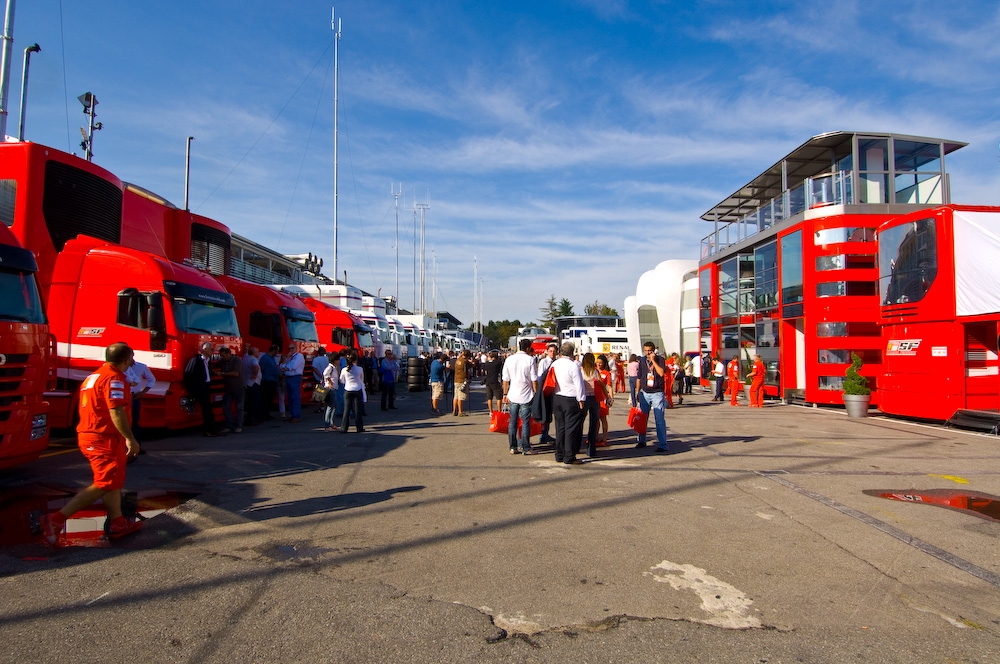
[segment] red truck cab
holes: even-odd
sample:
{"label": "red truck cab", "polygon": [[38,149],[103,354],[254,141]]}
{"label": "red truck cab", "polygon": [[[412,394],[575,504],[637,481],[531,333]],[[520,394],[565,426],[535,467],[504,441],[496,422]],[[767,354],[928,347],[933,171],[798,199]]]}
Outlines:
{"label": "red truck cab", "polygon": [[36,263],[31,252],[22,248],[4,224],[0,224],[0,468],[35,460],[48,444],[48,403],[42,398],[49,378],[50,340],[47,321],[35,281]]}

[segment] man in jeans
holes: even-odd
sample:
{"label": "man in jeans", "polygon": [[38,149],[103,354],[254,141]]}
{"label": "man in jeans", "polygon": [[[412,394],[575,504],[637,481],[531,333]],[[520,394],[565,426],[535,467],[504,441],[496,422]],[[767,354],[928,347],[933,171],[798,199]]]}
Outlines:
{"label": "man in jeans", "polygon": [[[637,400],[638,406],[646,416],[652,410],[656,428],[658,442],[657,453],[669,453],[669,445],[667,441],[664,414],[664,379],[666,368],[664,359],[656,355],[654,343],[646,342],[643,348],[645,357],[639,360]],[[646,448],[646,433],[639,433],[636,448]]]}
{"label": "man in jeans", "polygon": [[[503,392],[503,402],[509,405],[509,413],[510,421],[508,430],[510,450],[511,455],[518,453],[518,443],[523,454],[536,454],[530,445],[530,425],[531,403],[537,387],[537,373],[535,363],[529,352],[531,348],[531,339],[521,339],[519,346],[519,351],[505,361],[502,370]],[[521,420],[521,429],[520,436],[517,435],[517,424],[519,416]]]}

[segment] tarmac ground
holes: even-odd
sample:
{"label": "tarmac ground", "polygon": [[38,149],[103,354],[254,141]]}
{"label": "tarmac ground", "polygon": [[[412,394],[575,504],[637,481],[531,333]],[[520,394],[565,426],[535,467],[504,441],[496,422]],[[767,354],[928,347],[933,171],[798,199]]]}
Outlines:
{"label": "tarmac ground", "polygon": [[364,433],[324,432],[322,418],[306,405],[301,423],[273,421],[219,438],[177,433],[148,439],[145,454],[129,466],[126,487],[142,500],[166,499],[140,531],[108,546],[47,547],[37,535],[37,515],[91,482],[90,470],[71,437],[55,442],[42,460],[0,472],[0,662],[497,662],[998,663],[1000,654],[1000,440],[991,436],[875,416],[850,420],[842,410],[767,403],[763,409],[734,408],[698,391],[666,414],[671,454],[638,448],[626,423],[627,395],[619,395],[609,417],[611,445],[578,467],[555,463],[551,446],[536,445],[537,456],[509,455],[506,435],[489,432],[483,390],[476,384],[469,418],[431,414],[428,392],[400,393],[395,411],[380,411],[376,394],[368,405]]}

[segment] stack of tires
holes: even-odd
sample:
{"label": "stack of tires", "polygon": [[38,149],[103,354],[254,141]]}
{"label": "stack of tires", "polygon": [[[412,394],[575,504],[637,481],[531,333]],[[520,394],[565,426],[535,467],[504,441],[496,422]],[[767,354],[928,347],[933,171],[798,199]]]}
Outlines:
{"label": "stack of tires", "polygon": [[423,391],[426,387],[428,378],[423,358],[418,357],[408,357],[407,362],[407,386],[409,392]]}

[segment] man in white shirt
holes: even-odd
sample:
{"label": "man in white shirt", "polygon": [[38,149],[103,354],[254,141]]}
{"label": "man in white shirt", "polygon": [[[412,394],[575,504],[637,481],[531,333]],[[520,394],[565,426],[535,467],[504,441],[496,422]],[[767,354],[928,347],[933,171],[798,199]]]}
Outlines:
{"label": "man in white shirt", "polygon": [[[532,399],[537,388],[537,373],[534,361],[529,352],[531,348],[531,339],[522,339],[519,346],[520,350],[505,361],[502,368],[503,400],[509,407],[510,424],[508,430],[510,454],[518,454],[518,443],[522,454],[536,454],[530,445],[530,415]],[[521,418],[521,435],[517,435],[517,418]]]}
{"label": "man in white shirt", "polygon": [[713,364],[712,377],[715,381],[716,385],[715,395],[712,401],[723,401],[723,392],[726,373],[725,366],[719,357],[715,356],[713,359]]}
{"label": "man in white shirt", "polygon": [[[142,397],[148,392],[155,382],[154,377],[147,365],[136,361],[133,356],[130,367],[124,372],[131,389],[132,431],[137,441],[141,443],[140,434],[140,420]],[[145,450],[140,447],[139,454],[145,454]]]}
{"label": "man in white shirt", "polygon": [[575,349],[572,342],[565,342],[560,349],[561,357],[553,363],[550,371],[554,372],[557,386],[553,396],[553,413],[556,431],[555,455],[556,461],[568,464],[583,464],[582,460],[576,459],[581,443],[586,400],[586,395],[582,371],[574,360]]}
{"label": "man in white shirt", "polygon": [[303,355],[298,352],[297,343],[290,343],[288,347],[288,353],[285,360],[280,367],[284,372],[286,392],[289,400],[288,421],[295,423],[301,421],[301,383],[305,362]]}

